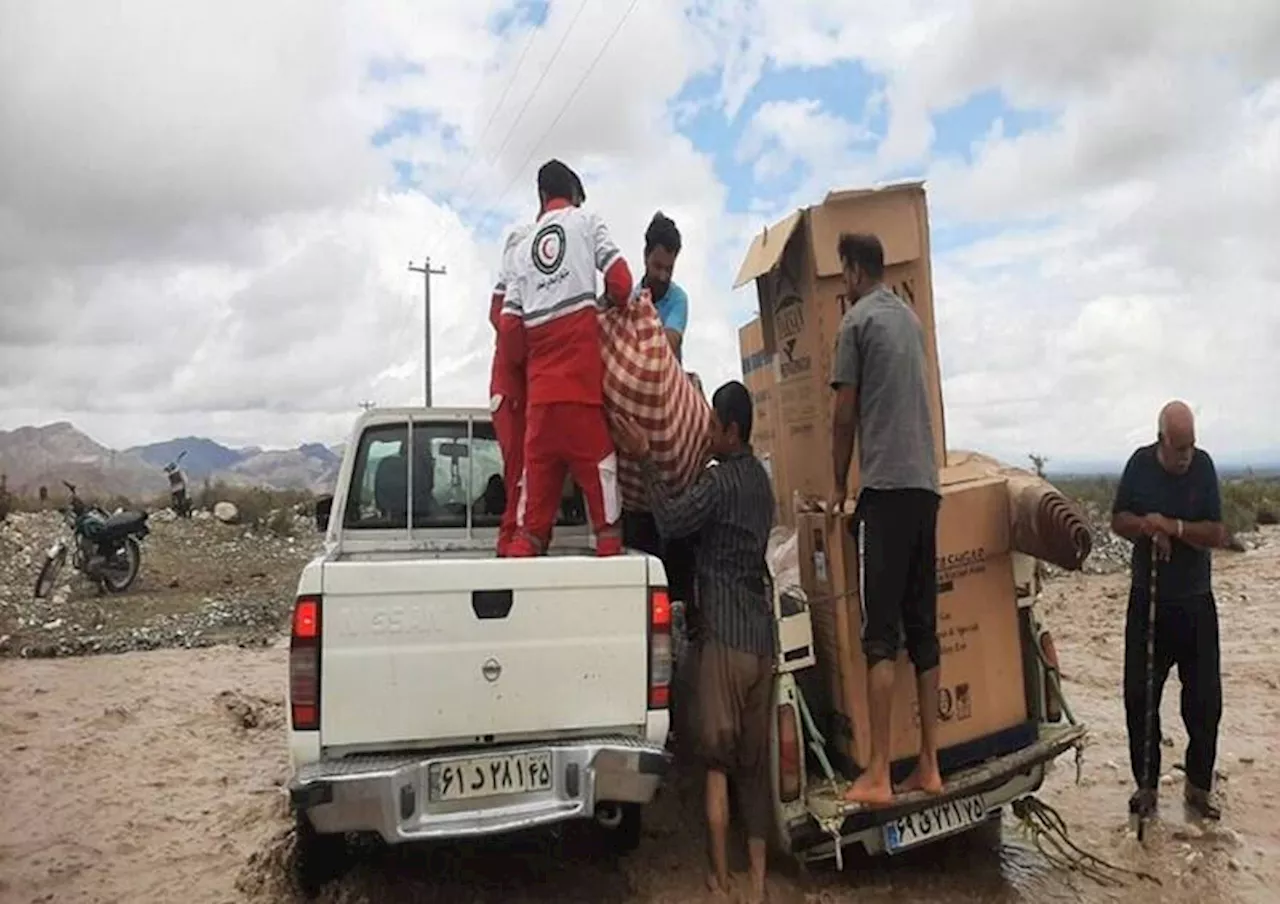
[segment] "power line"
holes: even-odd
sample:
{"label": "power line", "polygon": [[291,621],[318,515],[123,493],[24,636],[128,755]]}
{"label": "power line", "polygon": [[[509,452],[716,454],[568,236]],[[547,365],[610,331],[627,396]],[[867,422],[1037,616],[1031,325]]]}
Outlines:
{"label": "power line", "polygon": [[[525,100],[507,131],[505,137],[494,153],[485,156],[484,163],[489,163],[499,157],[512,138],[562,50],[587,5],[587,0],[582,0],[551,56],[545,64],[537,81]],[[461,187],[466,175],[470,173],[479,155],[477,154],[470,161],[460,177],[443,198],[447,198],[455,190]],[[461,204],[454,209],[463,209],[472,202],[479,186],[473,187]],[[437,231],[430,244],[442,237]],[[478,151],[480,142],[476,142]]]}
{"label": "power line", "polygon": [[[639,0],[632,0],[626,11],[616,24],[560,109],[556,116],[534,144],[520,165],[516,168],[515,173],[493,205],[499,205],[523,175],[524,169],[559,123],[595,69],[629,17],[638,5]],[[451,251],[454,245],[450,244],[445,247]]]}

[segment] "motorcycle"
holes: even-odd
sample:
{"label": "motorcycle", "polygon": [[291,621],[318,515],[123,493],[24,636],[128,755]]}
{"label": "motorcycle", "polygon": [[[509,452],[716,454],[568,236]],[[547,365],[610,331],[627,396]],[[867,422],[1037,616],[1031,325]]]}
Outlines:
{"label": "motorcycle", "polygon": [[171,509],[179,518],[189,518],[193,509],[188,495],[186,477],[178,466],[187,453],[184,449],[175,460],[164,467],[169,483],[171,498]]}
{"label": "motorcycle", "polygon": [[70,554],[74,568],[96,585],[99,592],[124,593],[135,582],[141,566],[141,540],[149,534],[146,511],[119,511],[109,515],[101,508],[88,505],[78,497],[75,485],[62,481],[70,493],[69,506],[61,511],[72,536],[60,538],[50,547],[36,582],[34,594],[37,599],[47,598]]}

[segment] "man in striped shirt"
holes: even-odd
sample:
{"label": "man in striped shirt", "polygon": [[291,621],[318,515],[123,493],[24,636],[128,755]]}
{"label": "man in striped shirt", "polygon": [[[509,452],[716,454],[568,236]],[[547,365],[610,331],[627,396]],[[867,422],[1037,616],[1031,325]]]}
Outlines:
{"label": "man in striped shirt", "polygon": [[649,505],[663,539],[700,537],[696,565],[696,617],[700,629],[696,688],[697,750],[707,769],[705,807],[710,839],[711,872],[707,883],[714,894],[729,893],[727,856],[728,776],[732,774],[738,789],[748,842],[750,866],[750,901],[764,900],[766,840],[771,818],[771,793],[768,769],[772,674],[775,651],[775,628],[765,550],[773,523],[774,499],[769,477],[749,445],[753,416],[750,392],[736,380],[719,388],[712,398],[711,448],[716,461],[683,495],[671,495],[650,457],[647,436],[623,416],[613,418],[617,448],[640,461]]}

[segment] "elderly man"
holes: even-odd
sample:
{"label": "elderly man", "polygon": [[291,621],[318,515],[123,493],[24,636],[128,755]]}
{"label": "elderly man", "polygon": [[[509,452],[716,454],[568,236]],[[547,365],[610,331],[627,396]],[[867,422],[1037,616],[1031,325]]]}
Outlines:
{"label": "elderly man", "polygon": [[[1211,549],[1225,545],[1218,480],[1211,456],[1195,446],[1194,416],[1186,404],[1174,400],[1159,413],[1157,442],[1136,449],[1126,465],[1113,503],[1112,530],[1133,543],[1131,582],[1125,632],[1124,693],[1131,763],[1137,789],[1130,802],[1131,812],[1150,816],[1157,804],[1161,754],[1160,701],[1168,671],[1176,663],[1182,688],[1181,713],[1187,732],[1185,803],[1194,815],[1216,821],[1221,810],[1212,792],[1218,728],[1222,706],[1218,618],[1211,586]],[[1156,557],[1153,695],[1148,701],[1146,645],[1153,549]],[[1150,732],[1147,726],[1147,706],[1153,707]]]}

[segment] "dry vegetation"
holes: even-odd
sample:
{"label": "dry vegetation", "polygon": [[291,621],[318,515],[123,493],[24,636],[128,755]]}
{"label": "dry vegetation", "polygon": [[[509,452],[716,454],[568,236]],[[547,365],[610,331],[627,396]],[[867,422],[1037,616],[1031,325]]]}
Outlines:
{"label": "dry vegetation", "polygon": [[[1222,478],[1221,485],[1224,523],[1232,534],[1251,532],[1262,526],[1280,523],[1280,478],[1247,475]],[[1068,495],[1103,512],[1109,511],[1119,479],[1108,476],[1091,476],[1087,477],[1051,477],[1053,484]]]}
{"label": "dry vegetation", "polygon": [[[305,490],[282,490],[259,487],[230,485],[222,481],[206,481],[200,486],[191,488],[193,508],[210,510],[219,502],[229,502],[236,506],[239,514],[237,522],[256,532],[266,532],[282,537],[294,535],[296,527],[295,514],[310,515],[314,512],[315,494]],[[68,496],[64,487],[58,487],[55,492],[52,488],[44,501],[34,496],[7,495],[0,499],[0,519],[10,511],[37,512],[65,508]],[[97,505],[109,512],[118,509],[138,509],[153,513],[170,507],[168,493],[137,501],[121,495],[87,495],[83,497],[87,503]]]}

